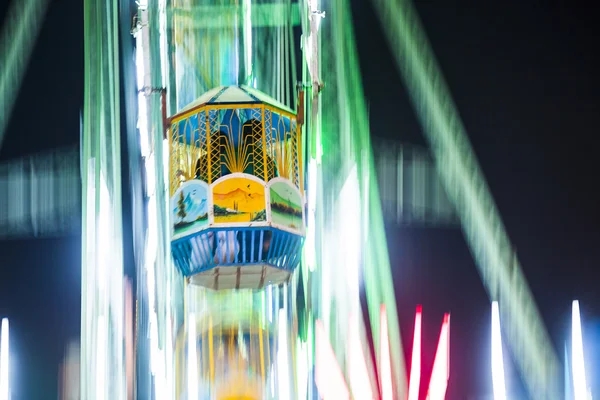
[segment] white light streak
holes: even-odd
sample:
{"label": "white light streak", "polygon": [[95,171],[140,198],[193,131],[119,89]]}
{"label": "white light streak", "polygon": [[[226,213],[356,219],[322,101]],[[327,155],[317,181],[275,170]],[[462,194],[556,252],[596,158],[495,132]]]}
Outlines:
{"label": "white light streak", "polygon": [[0,400],[9,400],[10,391],[9,356],[9,321],[7,318],[3,318],[1,323],[0,340]]}
{"label": "white light streak", "polygon": [[142,157],[147,157],[150,152],[150,146],[148,136],[147,109],[146,98],[144,93],[138,93],[138,111],[139,117],[137,127],[138,127],[140,143],[140,149]]}
{"label": "white light streak", "polygon": [[270,377],[270,384],[271,394],[274,399],[275,397],[275,379],[276,381],[275,372],[273,366],[271,366],[269,375]]}
{"label": "white light streak", "polygon": [[349,330],[349,337],[348,346],[349,360],[348,364],[349,382],[354,399],[374,400],[373,392],[369,378],[369,371],[364,356],[360,335],[359,322],[355,314],[350,317]]}
{"label": "white light streak", "polygon": [[506,393],[503,359],[501,331],[498,301],[494,301],[492,304],[492,335],[491,339],[492,373],[494,400],[506,400]]}
{"label": "white light streak", "polygon": [[272,322],[273,320],[274,307],[273,302],[273,285],[269,285],[266,290],[266,295],[268,311],[267,314],[269,322]]}
{"label": "white light streak", "polygon": [[278,374],[278,389],[279,394],[278,399],[283,400],[290,400],[290,373],[288,353],[288,343],[287,320],[285,310],[280,308],[278,318],[278,348],[277,352]]}
{"label": "white light streak", "polygon": [[297,362],[297,378],[298,388],[297,386],[298,399],[304,399],[308,398],[308,386],[309,368],[307,358],[308,350],[308,346],[303,343],[300,339],[297,339],[296,344],[298,349]]}
{"label": "white light streak", "polygon": [[[243,0],[244,20],[244,45],[246,74],[248,79],[252,79],[253,72],[252,69],[252,35],[251,12],[251,0]],[[256,88],[255,77],[253,82],[247,82],[252,84],[253,83]]]}
{"label": "white light streak", "polygon": [[110,196],[104,175],[100,173],[100,191],[97,239],[97,262],[96,271],[97,287],[102,299],[108,297],[108,290],[106,282],[108,274],[112,265],[112,252],[113,246],[112,239],[113,235],[111,223],[113,220],[113,214],[110,200]]}
{"label": "white light streak", "polygon": [[156,189],[156,183],[155,179],[156,175],[155,158],[154,153],[150,153],[145,159],[145,164],[146,172],[145,176],[146,182],[146,193],[148,197],[154,197]]}
{"label": "white light streak", "polygon": [[159,18],[160,51],[161,64],[162,74],[162,83],[163,87],[167,88],[167,79],[169,68],[168,60],[168,56],[167,31],[166,0],[158,0]]}
{"label": "white light streak", "polygon": [[138,95],[138,123],[137,125],[139,132],[141,156],[146,157],[150,152],[150,146],[148,134],[147,104],[145,95],[142,91],[145,86],[146,77],[145,64],[145,58],[143,42],[143,31],[142,29],[136,33],[136,64],[137,86],[139,92]]}
{"label": "white light streak", "polygon": [[409,381],[409,387],[408,400],[418,400],[421,376],[421,328],[422,310],[421,306],[418,306],[415,318],[414,336]]}
{"label": "white light streak", "polygon": [[381,376],[382,400],[392,400],[393,398],[392,380],[391,365],[389,339],[386,308],[382,303],[380,313],[380,319],[381,323],[380,330],[380,361],[381,365],[380,370]]}
{"label": "white light streak", "polygon": [[198,373],[197,368],[196,329],[196,318],[194,313],[190,313],[188,319],[188,364],[187,368],[188,372],[187,380],[188,386],[188,399],[192,399],[198,397]]}
{"label": "white light streak", "polygon": [[317,191],[317,165],[315,159],[310,159],[308,167],[308,201],[307,230],[304,249],[305,258],[310,271],[313,272],[316,264],[316,253],[315,249],[316,243],[316,213]]}
{"label": "white light streak", "polygon": [[574,400],[588,400],[587,386],[586,381],[584,358],[583,344],[581,323],[579,303],[576,299],[572,305],[572,357]]}
{"label": "white light streak", "polygon": [[357,313],[359,306],[359,299],[361,243],[360,219],[347,217],[351,215],[357,216],[361,214],[360,193],[356,165],[354,165],[351,170],[340,192],[339,197],[340,201],[338,218],[340,218],[340,250],[342,251],[341,258],[343,260],[344,272],[347,278],[347,286],[349,298],[354,299],[354,303],[351,307],[353,313]]}
{"label": "white light streak", "polygon": [[443,322],[433,367],[428,392],[426,399],[429,400],[444,400],[446,397],[446,393],[449,375],[449,356],[450,314],[445,314]]}
{"label": "white light streak", "polygon": [[106,362],[108,349],[107,346],[107,323],[104,315],[99,315],[97,322],[97,338],[96,361],[97,364],[96,369],[96,380],[95,385],[96,391],[96,400],[103,400],[107,398],[106,385],[106,373],[107,367]]}
{"label": "white light streak", "polygon": [[350,394],[347,384],[342,371],[338,363],[334,352],[324,328],[322,321],[318,320],[315,323],[315,365],[314,369],[315,373],[315,383],[320,395],[323,400],[327,400],[350,399]]}

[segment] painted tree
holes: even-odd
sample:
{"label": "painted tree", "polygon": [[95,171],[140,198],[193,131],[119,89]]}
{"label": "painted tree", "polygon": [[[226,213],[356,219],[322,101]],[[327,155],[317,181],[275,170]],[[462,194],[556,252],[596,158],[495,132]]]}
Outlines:
{"label": "painted tree", "polygon": [[178,203],[178,210],[177,214],[180,218],[182,222],[183,221],[187,215],[186,210],[185,201],[183,191],[181,191],[179,196]]}

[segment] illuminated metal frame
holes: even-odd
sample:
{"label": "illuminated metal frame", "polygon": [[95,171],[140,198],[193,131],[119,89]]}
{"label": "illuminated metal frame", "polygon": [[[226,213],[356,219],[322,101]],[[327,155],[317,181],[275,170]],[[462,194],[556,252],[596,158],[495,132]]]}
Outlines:
{"label": "illuminated metal frame", "polygon": [[[178,132],[178,123],[195,115],[200,119],[201,112],[205,116],[201,119],[206,122],[206,128],[200,127],[199,137],[200,145],[196,150],[197,152],[209,154],[207,170],[208,184],[212,184],[217,179],[212,174],[216,174],[221,177],[220,173],[215,173],[216,169],[212,164],[218,162],[221,153],[211,148],[213,135],[218,131],[217,127],[221,123],[211,111],[230,110],[259,110],[262,130],[258,139],[262,140],[262,146],[263,151],[262,164],[256,164],[260,171],[255,175],[265,182],[269,181],[268,177],[274,174],[263,166],[269,165],[266,157],[273,156],[270,143],[266,142],[272,137],[266,134],[268,115],[264,112],[268,111],[272,114],[278,114],[290,119],[290,133],[283,132],[290,138],[283,137],[283,141],[291,140],[292,146],[292,175],[286,178],[293,182],[303,195],[303,172],[301,126],[296,121],[296,115],[280,108],[264,103],[236,103],[220,105],[200,105],[175,116],[171,120],[170,128],[168,134],[170,150],[170,165],[171,169],[170,184],[170,191],[171,197],[175,192],[179,183],[174,173],[181,167],[175,163],[179,160],[175,154],[174,137],[180,138],[184,136]],[[192,171],[184,171],[189,176],[193,176]],[[187,143],[183,146],[191,146],[192,144]],[[278,170],[282,170],[281,166],[277,165]],[[278,160],[273,158],[276,164],[278,164]]]}

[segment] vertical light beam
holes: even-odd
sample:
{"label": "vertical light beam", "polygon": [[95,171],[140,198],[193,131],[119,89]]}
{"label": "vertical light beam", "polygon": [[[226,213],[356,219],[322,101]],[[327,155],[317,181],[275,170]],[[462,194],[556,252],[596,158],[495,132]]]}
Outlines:
{"label": "vertical light beam", "polygon": [[572,376],[567,346],[567,342],[565,342],[565,363],[564,367],[565,377],[564,376],[565,382],[565,390],[564,399],[567,400],[573,400],[573,399]]}
{"label": "vertical light beam", "polygon": [[315,354],[315,381],[320,397],[324,400],[350,399],[350,393],[343,373],[338,363],[334,352],[324,328],[322,321],[317,320],[315,324],[316,345]]}
{"label": "vertical light beam", "polygon": [[107,322],[104,315],[99,315],[97,321],[96,364],[96,373],[94,385],[95,385],[95,400],[106,400],[107,398],[106,382],[107,360],[107,354],[109,350],[107,344]]}
{"label": "vertical light beam", "polygon": [[252,85],[253,76],[252,61],[252,20],[251,13],[252,7],[251,0],[243,0],[243,11],[244,15],[243,20],[243,31],[244,49],[245,69],[246,79],[245,84]]}
{"label": "vertical light beam", "polygon": [[421,340],[422,306],[418,305],[416,311],[413,344],[411,362],[409,383],[408,400],[418,400],[421,374]]}
{"label": "vertical light beam", "polygon": [[188,319],[188,374],[187,378],[188,388],[188,399],[196,398],[198,395],[198,380],[197,361],[196,340],[197,336],[196,331],[196,319],[194,313],[190,313]]}
{"label": "vertical light beam", "polygon": [[369,378],[369,371],[366,362],[360,337],[360,323],[356,315],[352,314],[350,318],[349,325],[348,358],[348,369],[350,386],[354,399],[369,400],[374,400],[373,392]]}
{"label": "vertical light beam", "polygon": [[576,299],[572,305],[572,368],[574,395],[574,400],[587,400],[587,388],[585,372],[582,334],[579,303]]}
{"label": "vertical light beam", "polygon": [[391,360],[390,355],[389,340],[386,309],[385,304],[382,304],[380,310],[380,362],[381,396],[382,400],[393,400],[393,392],[391,368]]}
{"label": "vertical light beam", "polygon": [[9,400],[9,329],[9,322],[7,318],[3,318],[1,324],[0,341],[0,400]]}
{"label": "vertical light beam", "polygon": [[279,334],[278,340],[277,361],[279,367],[278,370],[279,375],[278,378],[278,391],[279,395],[278,399],[283,400],[290,400],[290,390],[291,384],[289,375],[290,373],[288,351],[288,337],[286,312],[285,308],[279,310],[278,322]]}
{"label": "vertical light beam", "polygon": [[450,332],[450,314],[445,314],[442,326],[431,377],[426,400],[444,400],[446,393],[449,376],[449,360],[450,356],[449,352]]}
{"label": "vertical light beam", "polygon": [[492,375],[493,384],[494,400],[506,400],[506,396],[505,381],[503,361],[502,345],[500,321],[498,301],[494,301],[492,304],[492,333],[491,337]]}

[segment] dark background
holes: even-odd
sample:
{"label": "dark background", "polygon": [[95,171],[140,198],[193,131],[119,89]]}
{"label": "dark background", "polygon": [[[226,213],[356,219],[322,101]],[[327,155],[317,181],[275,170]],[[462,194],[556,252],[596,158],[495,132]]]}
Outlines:
{"label": "dark background", "polygon": [[[585,336],[599,338],[600,296],[597,271],[600,260],[600,191],[596,158],[599,106],[600,64],[597,52],[600,33],[596,23],[600,13],[583,2],[526,2],[469,2],[419,1],[415,2],[468,132],[474,148],[538,304],[560,355],[568,335],[571,299],[581,299]],[[489,361],[490,306],[460,229],[404,228],[389,227],[388,235],[405,351],[410,352],[415,305],[424,304],[423,339],[424,385],[428,378],[444,311],[452,312],[450,400],[491,392]],[[80,237],[56,239],[0,241],[0,315],[11,318],[15,399],[56,399],[58,368],[67,339],[78,336],[80,308]],[[15,107],[0,154],[1,161],[64,145],[76,145],[79,140],[79,117],[83,94],[83,1],[77,0],[52,1]],[[373,139],[384,138],[425,145],[422,133],[368,0],[353,0],[356,33],[365,90],[370,106]],[[507,363],[507,383],[518,393],[523,387],[511,362]],[[0,0],[0,20],[4,19],[8,1]],[[592,366],[600,372],[600,362]]]}

